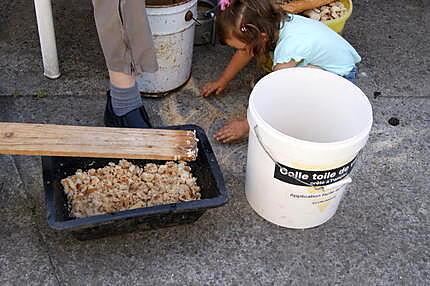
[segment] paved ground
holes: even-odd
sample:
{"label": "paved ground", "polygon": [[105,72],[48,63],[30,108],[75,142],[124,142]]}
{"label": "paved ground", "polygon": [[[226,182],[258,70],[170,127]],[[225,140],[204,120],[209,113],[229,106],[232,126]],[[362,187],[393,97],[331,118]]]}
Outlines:
{"label": "paved ground", "polygon": [[[54,232],[47,225],[39,157],[0,156],[0,284],[5,285],[47,284],[52,285],[128,285],[137,284],[160,285],[266,285],[428,285],[430,280],[429,178],[430,66],[430,8],[428,2],[423,0],[387,1],[356,0],[354,13],[346,28],[345,36],[363,56],[359,85],[371,100],[374,109],[375,121],[369,142],[353,174],[354,180],[335,217],[319,228],[302,231],[284,229],[266,222],[253,212],[244,197],[244,168],[247,144],[223,146],[213,142],[230,194],[230,203],[224,207],[209,211],[195,224],[153,231],[132,233],[93,241],[81,242],[67,234]],[[92,18],[90,1],[55,1],[55,19],[62,73],[60,80],[52,81],[43,77],[34,12],[31,0],[0,1],[0,121],[35,122],[87,125],[101,125],[106,79],[104,64]],[[250,67],[233,83],[225,96],[206,100],[198,97],[198,86],[221,71],[231,52],[227,47],[196,47],[194,55],[193,77],[185,87],[163,99],[147,100],[153,120],[158,124],[197,123],[211,135],[226,119],[245,114],[249,82],[256,68]],[[393,116],[400,120],[399,126],[392,126],[387,122]]]}

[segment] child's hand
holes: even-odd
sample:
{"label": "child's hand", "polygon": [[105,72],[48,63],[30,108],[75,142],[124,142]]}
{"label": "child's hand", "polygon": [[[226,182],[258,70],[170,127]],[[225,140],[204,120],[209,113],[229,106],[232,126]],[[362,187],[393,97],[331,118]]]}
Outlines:
{"label": "child's hand", "polygon": [[227,85],[228,84],[222,81],[218,80],[217,81],[211,82],[208,83],[203,86],[201,90],[201,94],[203,97],[207,97],[214,93],[217,95],[219,95],[226,87]]}
{"label": "child's hand", "polygon": [[247,137],[248,137],[249,131],[249,125],[246,119],[244,120],[235,120],[231,122],[219,130],[214,136],[215,139],[223,143],[230,143],[236,141],[238,141]]}

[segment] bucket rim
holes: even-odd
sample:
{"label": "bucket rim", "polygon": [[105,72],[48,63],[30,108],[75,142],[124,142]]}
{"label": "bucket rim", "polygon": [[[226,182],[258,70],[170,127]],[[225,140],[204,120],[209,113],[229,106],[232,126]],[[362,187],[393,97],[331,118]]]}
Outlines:
{"label": "bucket rim", "polygon": [[[272,134],[272,135],[281,140],[285,140],[286,139],[299,144],[304,144],[311,145],[315,147],[321,147],[325,149],[339,148],[339,146],[349,145],[358,143],[368,137],[370,133],[373,123],[373,111],[372,106],[368,98],[359,87],[354,84],[350,82],[346,79],[342,78],[342,80],[347,81],[354,89],[358,89],[362,95],[365,102],[370,109],[370,116],[366,125],[360,132],[353,136],[346,139],[337,141],[329,142],[319,142],[300,139],[283,133],[270,125],[257,111],[255,107],[255,96],[252,91],[249,99],[248,112],[248,118],[251,114],[255,119],[254,120],[256,126],[261,125]],[[294,67],[287,70],[298,69],[308,70],[314,72],[319,72],[331,74],[330,72],[319,69],[312,68],[306,67]],[[279,70],[271,73],[265,76],[260,82],[266,80],[280,72],[284,71],[286,70]],[[253,130],[255,126],[250,126],[250,129]],[[250,122],[249,117],[248,119],[248,124]],[[257,83],[256,86],[257,87],[259,83]]]}

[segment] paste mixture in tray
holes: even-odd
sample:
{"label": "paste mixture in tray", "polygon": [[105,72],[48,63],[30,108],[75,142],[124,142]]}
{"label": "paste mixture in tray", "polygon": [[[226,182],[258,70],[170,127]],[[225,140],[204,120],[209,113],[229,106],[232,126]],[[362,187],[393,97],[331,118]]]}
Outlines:
{"label": "paste mixture in tray", "polygon": [[191,168],[184,162],[168,162],[163,165],[159,165],[151,163],[147,164],[142,168],[125,160],[121,160],[118,164],[110,163],[105,167],[97,169],[90,169],[87,171],[77,170],[75,174],[66,178],[61,181],[68,199],[71,215],[75,217],[83,217],[126,210],[187,201],[196,200],[201,199],[200,188],[197,183],[191,172]]}

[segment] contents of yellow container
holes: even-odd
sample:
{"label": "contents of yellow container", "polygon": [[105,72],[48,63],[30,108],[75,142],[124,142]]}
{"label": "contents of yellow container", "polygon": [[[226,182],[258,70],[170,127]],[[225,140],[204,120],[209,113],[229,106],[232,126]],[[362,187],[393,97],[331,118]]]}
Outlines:
{"label": "contents of yellow container", "polygon": [[338,33],[342,33],[343,30],[347,20],[348,20],[352,13],[353,7],[352,0],[338,0],[345,6],[346,10],[346,13],[342,16],[336,19],[325,21],[323,21],[325,24]]}

